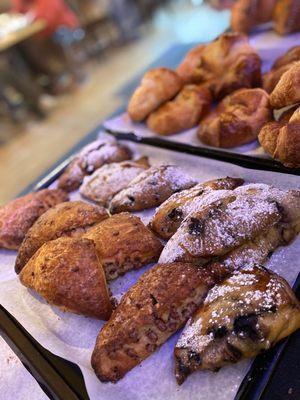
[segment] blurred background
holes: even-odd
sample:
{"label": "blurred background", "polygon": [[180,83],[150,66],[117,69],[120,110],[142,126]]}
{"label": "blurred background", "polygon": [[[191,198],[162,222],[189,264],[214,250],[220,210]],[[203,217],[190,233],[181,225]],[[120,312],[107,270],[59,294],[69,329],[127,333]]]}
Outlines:
{"label": "blurred background", "polygon": [[14,197],[27,185],[39,176],[85,135],[110,114],[123,104],[124,100],[117,93],[119,89],[173,44],[183,42],[190,43],[211,40],[229,26],[231,1],[170,0],[0,0],[0,162],[1,180],[0,205]]}

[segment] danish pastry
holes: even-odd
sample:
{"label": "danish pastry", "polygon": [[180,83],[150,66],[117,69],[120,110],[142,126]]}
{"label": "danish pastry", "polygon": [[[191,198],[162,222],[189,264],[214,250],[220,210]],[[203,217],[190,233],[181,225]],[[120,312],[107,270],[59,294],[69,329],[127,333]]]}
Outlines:
{"label": "danish pastry", "polygon": [[3,248],[17,250],[20,246],[28,230],[38,218],[41,215],[50,208],[60,203],[68,200],[68,196],[67,193],[60,189],[56,190],[45,189],[40,191],[26,195],[16,199],[1,207],[0,208],[0,248]]}
{"label": "danish pastry", "polygon": [[105,276],[101,264],[98,260],[93,241],[85,239],[64,237],[45,243],[37,251],[22,270],[20,274],[20,280],[23,285],[34,290],[44,298],[47,302],[56,306],[63,310],[105,320],[109,318],[112,311],[108,288],[106,284]]}
{"label": "danish pastry", "polygon": [[274,28],[277,33],[284,35],[300,30],[300,4],[298,0],[277,0],[275,8],[273,17],[274,23]]}
{"label": "danish pastry", "polygon": [[157,68],[149,71],[143,77],[140,85],[133,94],[129,102],[127,111],[132,120],[138,122],[142,121],[152,112],[165,102],[173,98],[180,90],[182,86],[182,81],[175,71],[165,68]]}
{"label": "danish pastry", "polygon": [[173,194],[182,190],[187,189],[195,185],[197,182],[190,177],[179,167],[171,165],[163,165],[156,167],[152,167],[140,174],[124,189],[114,196],[110,204],[110,209],[111,213],[118,213],[124,211],[138,211],[158,206]]}
{"label": "danish pastry", "polygon": [[275,109],[280,109],[287,106],[295,104],[300,102],[300,93],[299,89],[300,85],[300,61],[293,63],[291,67],[283,74],[272,92],[270,95],[270,102],[271,106]]}
{"label": "danish pastry", "polygon": [[183,88],[175,98],[164,104],[152,113],[150,115],[147,120],[147,125],[150,130],[162,135],[169,135],[177,133],[181,131],[190,129],[197,125],[202,117],[208,112],[212,100],[210,92],[207,88],[195,85],[185,85]]}
{"label": "danish pastry", "polygon": [[112,280],[132,269],[136,269],[157,261],[161,252],[163,247],[160,241],[142,222],[139,217],[126,213],[122,213],[109,218],[89,229],[83,237],[87,238],[94,241],[97,251],[99,260],[103,266],[107,280]]}
{"label": "danish pastry", "polygon": [[135,161],[125,161],[117,163],[113,163],[105,165],[98,169],[91,175],[84,178],[83,183],[80,188],[80,194],[84,197],[97,203],[102,206],[108,206],[112,197],[127,186],[132,180],[142,172],[150,167],[147,157],[144,157]]}
{"label": "danish pastry", "polygon": [[62,236],[80,236],[92,226],[100,222],[109,216],[107,211],[104,208],[96,206],[80,201],[71,201],[58,204],[47,211],[40,217],[37,220],[28,231],[20,247],[15,266],[16,273],[19,273],[33,255],[44,243]]}
{"label": "danish pastry", "polygon": [[209,292],[204,302],[189,321],[177,343],[174,351],[175,359],[175,373],[178,384],[183,383],[187,376],[197,370],[211,370],[215,371],[228,364],[235,363],[244,358],[251,358],[275,345],[279,341],[300,328],[300,304],[287,282],[276,274],[262,267],[255,266],[242,269],[237,271],[222,283],[213,287]]}
{"label": "danish pastry", "polygon": [[226,148],[234,147],[248,143],[256,139],[262,126],[271,120],[272,116],[272,111],[269,104],[269,96],[263,89],[258,88],[254,89],[241,89],[224,98],[218,105],[215,111],[212,111],[200,124],[197,134],[199,138],[202,142],[212,146]]}

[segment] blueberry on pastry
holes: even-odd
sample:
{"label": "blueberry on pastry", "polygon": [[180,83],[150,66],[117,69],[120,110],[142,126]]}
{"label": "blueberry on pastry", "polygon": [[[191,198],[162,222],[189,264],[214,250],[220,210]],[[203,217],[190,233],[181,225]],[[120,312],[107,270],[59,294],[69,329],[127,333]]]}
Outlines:
{"label": "blueberry on pastry", "polygon": [[206,206],[212,202],[217,201],[220,196],[225,196],[230,194],[228,191],[232,190],[244,183],[243,179],[227,177],[213,180],[204,183],[200,183],[190,188],[174,194],[157,208],[150,224],[151,229],[161,237],[164,239],[169,239],[177,230],[186,216],[194,209]]}
{"label": "blueberry on pastry", "polygon": [[108,206],[109,202],[113,196],[123,189],[137,176],[142,172],[150,167],[147,157],[142,157],[141,159],[133,161],[125,161],[117,163],[113,163],[105,165],[98,169],[91,175],[84,178],[83,183],[80,188],[80,194],[84,197],[97,203],[102,206]]}
{"label": "blueberry on pastry", "polygon": [[125,211],[138,211],[158,206],[173,194],[182,190],[190,188],[196,184],[195,180],[190,177],[179,167],[172,165],[163,165],[156,167],[152,167],[138,175],[127,187],[114,196],[110,204],[110,209],[111,213],[117,213]]}
{"label": "blueberry on pastry", "polygon": [[22,270],[20,274],[20,280],[23,285],[34,290],[46,300],[47,302],[56,306],[63,310],[91,317],[107,320],[112,312],[112,307],[109,296],[109,291],[107,286],[104,272],[101,264],[97,256],[94,244],[91,240],[78,238],[70,238],[64,237],[43,244]]}
{"label": "blueberry on pastry", "polygon": [[161,252],[163,247],[160,241],[142,222],[139,217],[126,213],[122,213],[113,216],[96,225],[90,229],[83,237],[87,238],[94,241],[100,262],[103,266],[107,280],[112,280],[132,269],[136,269],[157,261]]}
{"label": "blueberry on pastry", "polygon": [[270,102],[271,106],[275,109],[280,109],[300,102],[300,93],[299,89],[300,83],[300,60],[291,64],[291,66],[281,77],[274,89],[270,95]]}
{"label": "blueberry on pastry", "polygon": [[129,149],[121,145],[113,138],[107,139],[98,139],[84,147],[79,154],[75,156],[58,180],[58,186],[63,189],[69,192],[78,189],[86,175],[90,175],[97,169],[101,167],[102,165],[131,159],[131,154]]}
{"label": "blueberry on pastry", "polygon": [[182,81],[175,71],[165,68],[157,68],[149,71],[143,76],[140,86],[134,92],[129,102],[127,111],[131,119],[137,122],[142,121],[152,112],[165,102],[173,98],[180,90],[182,86]]}
{"label": "blueberry on pastry", "polygon": [[226,274],[223,269],[217,267],[200,270],[192,264],[176,263],[172,264],[157,265],[142,275],[135,285],[133,285],[123,297],[120,303],[113,313],[110,319],[99,333],[92,356],[92,366],[99,379],[104,382],[115,382],[122,378],[129,371],[150,355],[184,324],[202,302],[208,291],[212,286],[224,278]]}
{"label": "blueberry on pastry", "polygon": [[4,248],[16,250],[19,248],[28,230],[38,218],[41,215],[50,208],[60,203],[68,200],[68,196],[67,193],[60,189],[56,190],[45,189],[34,193],[29,194],[11,201],[5,205],[0,207],[0,248]]}
{"label": "blueberry on pastry", "polygon": [[40,217],[37,220],[28,231],[20,247],[15,266],[16,273],[19,273],[24,266],[39,248],[45,243],[51,240],[64,236],[82,236],[84,232],[94,225],[109,217],[108,212],[103,208],[80,201],[71,201],[58,204],[47,211]]}
{"label": "blueberry on pastry", "polygon": [[255,266],[239,270],[220,284],[213,287],[209,292],[204,302],[189,321],[177,343],[174,351],[175,359],[175,373],[178,384],[182,384],[189,374],[198,370],[211,370],[216,371],[225,365],[237,362],[243,358],[251,358],[275,345],[279,341],[300,328],[300,304],[286,281],[276,274],[262,267]]}

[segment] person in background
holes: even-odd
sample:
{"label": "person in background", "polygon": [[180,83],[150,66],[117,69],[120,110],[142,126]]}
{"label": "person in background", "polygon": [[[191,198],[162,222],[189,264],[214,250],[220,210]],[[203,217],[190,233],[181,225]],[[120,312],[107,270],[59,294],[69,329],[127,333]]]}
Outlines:
{"label": "person in background", "polygon": [[45,29],[40,33],[31,38],[22,44],[22,52],[32,69],[39,74],[46,75],[50,81],[50,91],[54,94],[59,93],[73,86],[76,76],[74,62],[68,51],[73,40],[75,41],[78,36],[78,32],[80,24],[76,15],[67,5],[63,0],[12,0],[11,11],[24,14],[28,14],[30,18],[44,20],[47,24]]}

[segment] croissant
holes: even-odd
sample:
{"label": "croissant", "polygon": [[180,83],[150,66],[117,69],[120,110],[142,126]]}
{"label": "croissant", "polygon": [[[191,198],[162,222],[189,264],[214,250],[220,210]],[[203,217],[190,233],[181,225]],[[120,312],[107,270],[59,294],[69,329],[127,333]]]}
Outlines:
{"label": "croissant", "polygon": [[173,98],[180,90],[182,86],[182,83],[180,78],[175,71],[165,68],[158,68],[148,71],[143,77],[140,85],[133,94],[129,102],[127,111],[131,119],[137,122],[142,121],[152,112],[165,102]]}
{"label": "croissant", "polygon": [[46,189],[23,196],[12,201],[5,205],[0,207],[0,248],[4,248],[8,249],[17,250],[20,246],[28,230],[38,218],[41,215],[50,208],[59,203],[67,201],[68,197],[67,193],[59,189],[55,190]]}
{"label": "croissant", "polygon": [[300,102],[300,93],[299,89],[300,85],[300,61],[293,63],[291,67],[283,74],[272,92],[270,95],[270,102],[271,106],[275,109],[280,109],[287,106],[295,104]]}
{"label": "croissant", "polygon": [[300,30],[300,4],[298,0],[277,0],[275,8],[273,17],[274,23],[274,28],[277,33],[284,35]]}
{"label": "croissant", "polygon": [[300,304],[287,282],[276,274],[262,267],[255,266],[236,271],[233,275],[220,284],[213,287],[209,292],[204,302],[189,321],[177,343],[174,351],[175,361],[175,373],[178,384],[182,384],[189,374],[195,371],[208,369],[215,371],[225,365],[237,362],[243,358],[251,358],[275,345],[279,341],[300,328]]}
{"label": "croissant", "polygon": [[256,139],[262,126],[271,120],[272,116],[272,112],[269,103],[269,96],[264,90],[258,88],[254,89],[241,89],[224,98],[218,105],[215,110],[210,113],[200,124],[197,134],[200,140],[204,143],[212,146],[226,148],[234,147],[248,143]]}
{"label": "croissant", "polygon": [[108,288],[106,284],[104,272],[96,253],[94,243],[90,240],[78,238],[70,238],[64,237],[43,244],[25,266],[20,273],[20,280],[23,285],[34,290],[44,298],[47,302],[60,308],[64,311],[68,311],[79,314],[101,319],[108,319],[112,311]]}
{"label": "croissant", "polygon": [[177,68],[176,71],[179,76],[184,83],[185,84],[192,83],[193,81],[193,75],[196,68],[200,65],[201,61],[201,56],[202,52],[205,47],[205,45],[199,45],[194,48],[191,49],[186,55],[184,59],[181,63]]}
{"label": "croissant", "polygon": [[19,273],[25,265],[34,254],[44,243],[62,236],[80,236],[88,229],[92,226],[109,217],[108,213],[104,208],[96,206],[80,201],[71,201],[58,204],[41,215],[28,231],[20,247],[15,266],[16,273]]}
{"label": "croissant", "polygon": [[182,326],[202,302],[209,289],[227,276],[227,272],[217,266],[200,270],[192,264],[175,263],[173,264],[157,265],[142,275],[136,284],[132,286],[124,296],[110,319],[99,333],[92,356],[92,366],[99,379],[103,382],[115,382],[122,378],[125,374],[154,352],[174,333]]}
{"label": "croissant", "polygon": [[208,112],[211,102],[211,95],[209,90],[205,87],[194,85],[186,85],[174,99],[164,104],[152,113],[150,115],[147,120],[147,125],[150,130],[162,135],[170,135],[185,130],[190,129],[197,125],[202,117]]}

